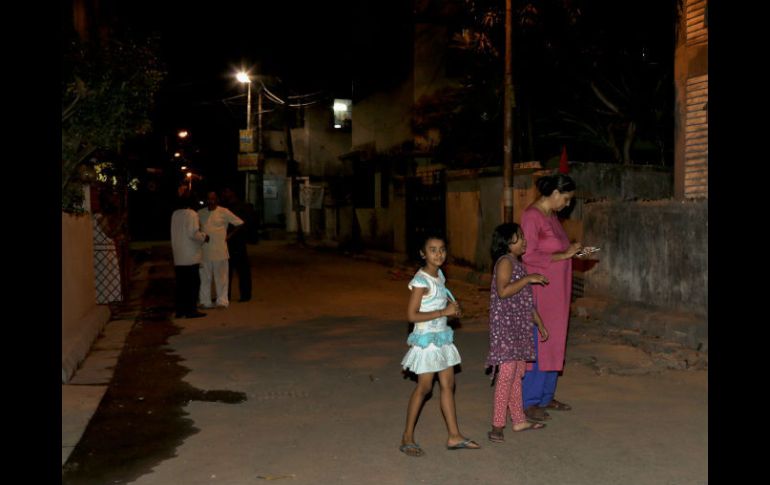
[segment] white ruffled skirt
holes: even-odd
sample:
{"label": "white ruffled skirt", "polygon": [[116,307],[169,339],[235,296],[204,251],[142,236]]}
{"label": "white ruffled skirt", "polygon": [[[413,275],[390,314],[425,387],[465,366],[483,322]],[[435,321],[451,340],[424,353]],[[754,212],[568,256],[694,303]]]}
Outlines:
{"label": "white ruffled skirt", "polygon": [[455,366],[461,362],[459,352],[453,343],[444,344],[439,347],[432,343],[425,348],[418,346],[411,346],[402,360],[401,365],[406,370],[410,370],[416,374],[441,371],[449,367]]}

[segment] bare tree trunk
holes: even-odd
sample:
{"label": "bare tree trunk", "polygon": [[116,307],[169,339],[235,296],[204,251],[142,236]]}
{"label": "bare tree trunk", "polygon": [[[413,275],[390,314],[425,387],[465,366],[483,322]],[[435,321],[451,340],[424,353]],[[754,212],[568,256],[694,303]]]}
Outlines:
{"label": "bare tree trunk", "polygon": [[631,164],[630,150],[633,143],[634,142],[636,127],[635,123],[632,120],[628,125],[626,135],[624,142],[623,153],[623,163],[626,165]]}
{"label": "bare tree trunk", "polygon": [[614,127],[612,123],[607,127],[608,137],[608,144],[612,151],[614,160],[616,162],[622,162],[622,155],[620,149],[619,149],[615,138]]}

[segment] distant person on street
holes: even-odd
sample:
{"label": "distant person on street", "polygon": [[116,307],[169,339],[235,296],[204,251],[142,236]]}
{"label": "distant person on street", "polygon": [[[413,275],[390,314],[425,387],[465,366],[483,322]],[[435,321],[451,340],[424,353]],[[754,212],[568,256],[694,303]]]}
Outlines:
{"label": "distant person on street", "polygon": [[554,399],[558,375],[563,369],[564,364],[572,285],[572,260],[582,248],[580,241],[571,243],[556,214],[569,205],[576,189],[576,184],[569,176],[558,173],[540,178],[535,182],[541,196],[525,209],[521,217],[521,228],[527,240],[527,249],[522,258],[525,272],[542,274],[548,281],[547,285],[532,286],[536,308],[550,335],[548,341],[538,341],[536,327],[532,330],[536,344],[536,362],[529,364],[523,380],[523,394],[525,413],[530,420],[541,421],[550,419],[547,410],[567,411],[573,409],[567,404]]}
{"label": "distant person on street", "polygon": [[211,290],[211,284],[213,278],[216,294],[216,307],[225,308],[229,307],[228,288],[229,271],[228,264],[229,255],[226,241],[228,225],[241,226],[244,221],[232,213],[229,209],[219,206],[216,192],[211,191],[207,195],[207,206],[198,212],[203,232],[211,236],[208,244],[204,246],[200,271],[200,283],[199,298],[202,308],[213,308]]}
{"label": "distant person on street", "polygon": [[195,209],[195,198],[188,192],[182,192],[178,200],[177,209],[172,213],[171,224],[171,241],[175,272],[176,287],[175,292],[175,318],[198,318],[207,314],[197,311],[196,304],[200,285],[199,268],[202,258],[202,246],[209,241],[209,236],[201,231],[199,218]]}
{"label": "distant person on street", "polygon": [[245,222],[243,224],[231,228],[227,236],[227,244],[229,255],[228,299],[230,299],[232,288],[232,280],[234,273],[238,273],[239,301],[245,302],[250,300],[252,287],[251,276],[251,268],[247,250],[247,244],[250,234],[254,230],[255,218],[255,211],[251,204],[239,201],[235,191],[226,187],[222,192],[223,205]]}
{"label": "distant person on street", "polygon": [[535,307],[530,285],[547,285],[549,280],[539,274],[527,274],[517,258],[526,252],[527,242],[518,224],[506,223],[496,227],[493,233],[490,253],[494,266],[490,294],[489,317],[489,351],[485,365],[493,367],[492,377],[495,381],[492,429],[488,434],[489,441],[500,443],[504,441],[504,429],[510,412],[513,432],[543,429],[546,424],[529,422],[524,413],[522,397],[522,381],[526,368],[526,361],[535,361],[535,344],[532,331],[534,322],[543,341],[548,340],[548,333]]}
{"label": "distant person on street", "polygon": [[446,279],[440,267],[446,261],[446,245],[442,237],[428,237],[423,244],[419,254],[426,262],[407,285],[411,292],[407,310],[407,319],[415,325],[406,342],[411,346],[402,361],[403,368],[417,374],[417,384],[409,399],[406,424],[399,450],[410,456],[419,457],[424,455],[424,450],[413,440],[416,422],[426,396],[432,390],[434,378],[437,374],[440,387],[440,406],[448,431],[447,450],[480,449],[480,444],[463,436],[460,432],[457,421],[454,393],[454,366],[462,362],[459,353],[453,342],[453,330],[447,326],[447,317],[461,315],[460,306],[445,286]]}

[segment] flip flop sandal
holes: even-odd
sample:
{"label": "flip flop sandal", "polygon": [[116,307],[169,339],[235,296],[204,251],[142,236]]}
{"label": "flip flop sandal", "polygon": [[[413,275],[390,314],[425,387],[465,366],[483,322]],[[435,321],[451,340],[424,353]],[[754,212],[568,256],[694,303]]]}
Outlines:
{"label": "flip flop sandal", "polygon": [[532,426],[519,430],[512,430],[515,432],[523,432],[531,430],[539,430],[544,428],[548,425],[541,423],[537,422],[539,423],[533,423]]}
{"label": "flip flop sandal", "polygon": [[569,405],[561,402],[554,399],[552,399],[550,403],[546,406],[545,407],[546,409],[550,409],[562,411],[568,411],[572,409],[573,408]]}
{"label": "flip flop sandal", "polygon": [[[461,442],[454,445],[447,445],[447,450],[473,449],[480,449],[480,445],[474,441],[470,439],[466,439]],[[473,444],[477,446],[470,446],[468,445]]]}
{"label": "flip flop sandal", "polygon": [[546,409],[536,406],[531,406],[525,409],[525,415],[528,420],[540,422],[550,420],[551,418],[549,414],[544,410]]}
{"label": "flip flop sandal", "polygon": [[420,457],[424,455],[424,451],[422,449],[419,444],[413,443],[408,444],[404,444],[399,446],[399,450],[405,454],[409,456],[416,457]]}

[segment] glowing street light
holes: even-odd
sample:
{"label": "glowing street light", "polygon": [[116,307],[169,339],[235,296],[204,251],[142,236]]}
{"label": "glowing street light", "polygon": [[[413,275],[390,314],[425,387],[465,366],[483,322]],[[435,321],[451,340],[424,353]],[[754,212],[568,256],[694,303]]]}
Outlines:
{"label": "glowing street light", "polygon": [[251,131],[251,80],[248,74],[243,71],[239,71],[236,75],[236,79],[240,82],[248,85],[247,104],[247,130]]}
{"label": "glowing street light", "polygon": [[188,137],[189,133],[187,130],[182,130],[178,132],[178,137],[182,139],[184,139]]}

